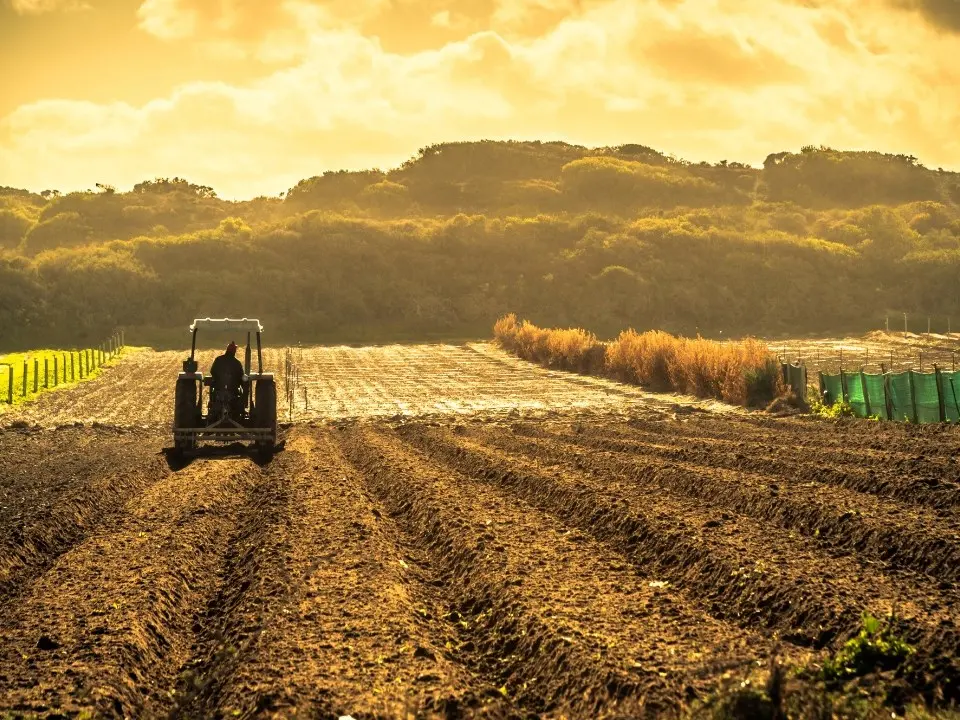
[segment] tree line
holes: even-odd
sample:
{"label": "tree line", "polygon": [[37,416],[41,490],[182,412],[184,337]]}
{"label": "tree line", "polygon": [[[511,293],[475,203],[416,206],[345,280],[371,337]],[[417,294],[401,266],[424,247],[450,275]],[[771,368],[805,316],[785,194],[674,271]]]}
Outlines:
{"label": "tree line", "polygon": [[857,331],[878,326],[888,309],[943,316],[960,311],[960,175],[922,167],[913,157],[812,148],[771,155],[761,169],[730,161],[712,164],[681,161],[641,145],[589,149],[560,143],[481,142],[433,145],[391,171],[331,172],[302,181],[279,197],[233,202],[218,198],[214,189],[179,178],[144,181],[125,193],[104,184],[88,192],[63,194],[0,188],[0,348],[86,342],[113,327],[126,327],[131,342],[182,346],[184,328],[195,315],[261,316],[275,341],[363,341],[486,336],[495,318],[512,311],[546,326],[587,327],[604,337],[629,327],[719,338],[744,334]]}

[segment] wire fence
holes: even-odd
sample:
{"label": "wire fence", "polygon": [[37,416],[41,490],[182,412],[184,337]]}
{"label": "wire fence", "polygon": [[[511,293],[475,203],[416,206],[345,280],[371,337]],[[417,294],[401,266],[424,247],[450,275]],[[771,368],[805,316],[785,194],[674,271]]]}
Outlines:
{"label": "wire fence", "polygon": [[[298,347],[287,347],[285,351],[284,372],[284,382],[285,392],[288,408],[288,420],[293,421],[297,396],[300,390],[300,365],[302,361],[302,348],[298,343]],[[302,388],[304,407],[308,409],[307,387]]]}
{"label": "wire fence", "polygon": [[768,344],[783,362],[794,364],[800,363],[807,367],[811,374],[817,373],[838,374],[842,371],[862,371],[870,373],[903,372],[911,370],[917,372],[930,372],[936,366],[943,370],[955,371],[960,369],[960,335],[889,335],[882,333],[875,333],[865,338],[838,340],[791,340]]}
{"label": "wire fence", "polygon": [[43,391],[63,385],[85,380],[104,364],[121,354],[125,346],[124,331],[117,331],[96,347],[75,350],[45,351],[25,355],[22,360],[0,363],[0,389],[7,404],[13,404],[15,398],[26,399]]}

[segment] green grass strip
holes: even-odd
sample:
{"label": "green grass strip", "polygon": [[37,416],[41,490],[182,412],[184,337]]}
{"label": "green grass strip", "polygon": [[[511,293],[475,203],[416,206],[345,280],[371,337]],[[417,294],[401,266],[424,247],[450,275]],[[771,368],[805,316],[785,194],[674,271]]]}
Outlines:
{"label": "green grass strip", "polygon": [[[34,400],[42,394],[71,388],[97,377],[106,369],[118,363],[120,358],[139,349],[127,347],[116,352],[113,357],[105,360],[99,365],[99,351],[40,349],[24,352],[12,353],[0,356],[0,414],[14,406]],[[12,403],[8,403],[9,376],[11,368],[5,367],[3,363],[11,364],[13,373],[13,394]],[[87,357],[93,358],[94,353],[98,354],[97,365],[86,371]],[[34,378],[35,366],[38,372],[37,392],[34,392]],[[24,396],[24,362],[27,369],[26,393]],[[84,374],[82,378],[80,370],[81,357],[83,357]],[[54,362],[56,358],[56,377],[54,373]],[[73,361],[73,371],[71,372],[71,356]],[[44,365],[46,361],[46,377]]]}

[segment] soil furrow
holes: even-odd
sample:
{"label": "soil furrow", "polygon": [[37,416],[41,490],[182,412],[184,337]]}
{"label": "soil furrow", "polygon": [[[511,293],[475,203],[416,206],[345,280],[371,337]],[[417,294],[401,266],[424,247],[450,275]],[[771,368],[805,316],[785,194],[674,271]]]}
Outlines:
{"label": "soil furrow", "polygon": [[480,712],[506,703],[495,687],[481,681],[448,649],[457,643],[454,625],[442,619],[450,604],[438,601],[428,567],[404,550],[384,512],[362,492],[362,482],[326,434],[297,430],[283,451],[266,467],[259,511],[232,537],[230,548],[239,554],[227,557],[222,588],[207,608],[198,664],[184,678],[186,688],[192,680],[194,691],[175,713],[180,717],[226,717],[276,713],[286,717],[394,717],[412,713],[419,717],[435,715],[456,717],[463,707]]}
{"label": "soil furrow", "polygon": [[32,587],[1,627],[6,643],[0,651],[0,674],[4,679],[1,705],[22,712],[92,713],[96,717],[150,717],[164,713],[172,704],[168,691],[173,688],[178,670],[191,653],[194,614],[216,591],[217,572],[234,519],[248,489],[255,484],[260,471],[247,460],[229,460],[213,463],[197,462],[161,480],[130,501],[117,520],[64,555]]}
{"label": "soil furrow", "polygon": [[582,422],[574,428],[556,428],[548,430],[535,426],[522,426],[517,432],[535,437],[547,434],[582,447],[634,454],[656,455],[678,461],[703,461],[714,467],[755,472],[832,485],[915,505],[950,511],[960,506],[960,466],[954,458],[937,459],[918,456],[915,448],[911,454],[887,453],[874,457],[858,448],[848,448],[842,451],[774,442],[773,431],[758,440],[745,441],[737,436],[726,438],[691,437],[674,433],[673,423],[662,423],[658,431],[635,430],[618,432],[608,427],[598,428]]}
{"label": "soil furrow", "polygon": [[348,434],[342,444],[347,455],[361,470],[371,490],[416,541],[443,570],[443,580],[458,601],[455,619],[472,629],[469,650],[479,655],[482,669],[494,676],[506,693],[531,710],[549,710],[574,704],[577,712],[593,712],[616,701],[640,697],[644,690],[663,693],[664,681],[646,671],[633,678],[627,672],[598,667],[591,655],[598,651],[583,644],[583,632],[574,627],[551,628],[549,619],[557,610],[552,605],[533,613],[525,600],[524,581],[505,573],[507,547],[485,520],[475,529],[476,518],[461,516],[454,501],[452,509],[446,486],[436,487],[437,477],[394,453],[385,458],[382,443],[362,432]]}
{"label": "soil furrow", "polygon": [[[290,552],[276,525],[287,520],[289,514],[287,484],[281,475],[261,469],[261,478],[250,490],[227,542],[220,571],[219,587],[202,611],[195,614],[192,628],[196,636],[190,659],[181,666],[174,694],[174,707],[169,719],[230,717],[237,708],[223,705],[223,692],[261,635],[270,625],[289,580],[283,560]],[[266,707],[270,699],[263,696],[251,699],[253,707]]]}
{"label": "soil furrow", "polygon": [[[767,442],[771,433],[776,433],[779,445],[815,451],[826,450],[847,454],[865,452],[868,457],[901,457],[905,459],[934,458],[942,461],[957,457],[960,447],[960,434],[955,427],[943,425],[915,425],[899,422],[877,422],[853,418],[843,418],[831,421],[816,417],[778,418],[761,415],[726,417],[722,422],[708,416],[697,417],[681,423],[672,423],[676,435],[692,438],[729,439],[746,442]],[[614,434],[622,428],[661,431],[665,421],[642,416],[633,418],[622,424],[612,422],[610,429]]]}
{"label": "soil furrow", "polygon": [[0,432],[0,587],[0,611],[29,588],[30,582],[49,568],[61,554],[77,544],[121,510],[126,500],[167,475],[170,470],[159,452],[160,443],[140,432],[103,432],[87,428],[66,428],[49,432],[10,431]]}
{"label": "soil furrow", "polygon": [[908,636],[938,663],[932,680],[916,679],[917,689],[933,693],[933,682],[949,698],[960,699],[957,623],[960,619],[957,591],[936,591],[923,584],[877,574],[875,568],[851,558],[829,558],[786,534],[778,535],[746,518],[735,519],[694,502],[666,497],[606,478],[540,466],[534,461],[511,456],[442,430],[411,423],[400,430],[405,438],[454,470],[504,486],[531,504],[611,545],[645,573],[658,573],[707,606],[714,617],[775,630],[787,641],[820,647],[850,637],[859,629],[861,611],[868,610],[881,617],[896,610]]}
{"label": "soil furrow", "polygon": [[677,709],[684,700],[708,694],[720,673],[733,671],[747,677],[759,658],[768,657],[771,641],[715,620],[699,608],[689,606],[665,581],[639,574],[617,554],[579,532],[570,532],[561,522],[495,487],[433,464],[418,451],[389,435],[363,429],[347,432],[343,447],[388,505],[447,570],[447,581],[461,600],[459,611],[476,630],[482,664],[512,696],[535,711],[564,709],[578,715],[613,709],[618,700],[653,713]]}
{"label": "soil furrow", "polygon": [[475,428],[468,432],[482,442],[505,450],[602,477],[611,475],[622,481],[681,496],[694,498],[739,514],[775,524],[813,538],[821,546],[841,554],[854,553],[883,561],[893,568],[915,571],[950,585],[960,579],[960,519],[940,518],[926,508],[905,507],[838,487],[825,486],[812,481],[803,483],[803,477],[769,476],[711,466],[717,454],[707,451],[682,451],[690,462],[667,459],[671,454],[650,445],[633,445],[634,453],[599,451],[582,453],[578,444],[561,438],[525,437],[518,423],[509,429]]}

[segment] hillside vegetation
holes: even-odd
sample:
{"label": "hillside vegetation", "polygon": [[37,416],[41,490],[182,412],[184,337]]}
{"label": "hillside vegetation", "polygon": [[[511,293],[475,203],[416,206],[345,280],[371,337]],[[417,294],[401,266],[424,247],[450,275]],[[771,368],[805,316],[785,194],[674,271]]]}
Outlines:
{"label": "hillside vegetation", "polygon": [[943,317],[960,311],[960,175],[925,168],[912,157],[807,147],[798,153],[775,153],[759,169],[733,162],[693,164],[639,145],[592,149],[560,143],[482,142],[432,145],[395,170],[327,173],[302,181],[281,196],[233,202],[218,198],[214,190],[179,178],[144,181],[125,193],[103,184],[88,192],[65,194],[0,188],[0,349],[90,341],[116,326],[126,327],[133,342],[182,345],[186,324],[195,315],[257,315],[264,320],[273,341],[362,341],[486,335],[495,319],[512,310],[545,326],[586,327],[606,338],[629,326],[716,338],[746,333],[823,332],[879,327],[887,310]]}

